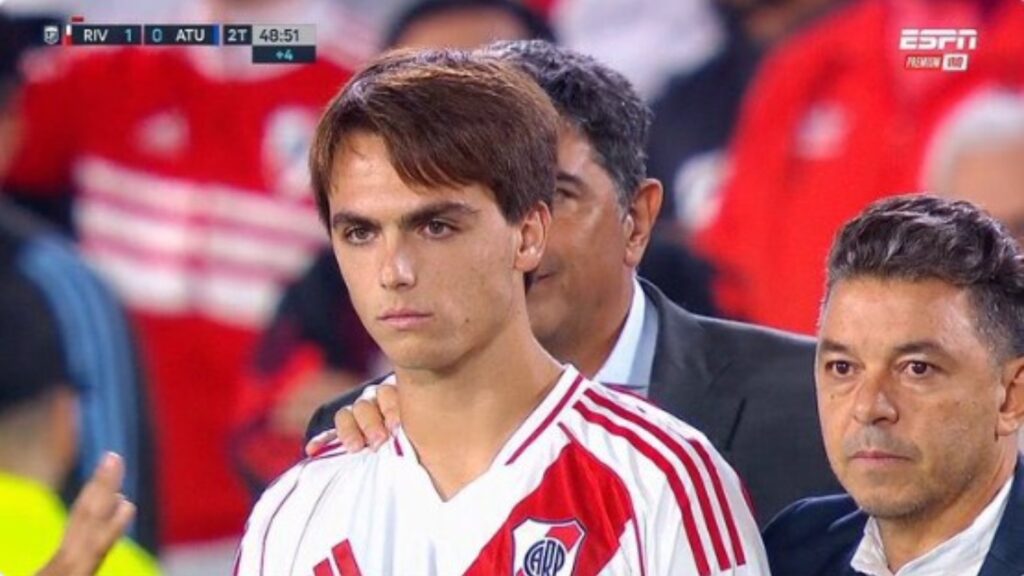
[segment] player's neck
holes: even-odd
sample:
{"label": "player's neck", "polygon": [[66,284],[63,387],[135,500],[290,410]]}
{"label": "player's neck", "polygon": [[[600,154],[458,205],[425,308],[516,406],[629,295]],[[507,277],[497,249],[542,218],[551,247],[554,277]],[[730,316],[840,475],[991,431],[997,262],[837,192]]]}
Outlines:
{"label": "player's neck", "polygon": [[509,328],[486,347],[468,358],[452,371],[442,374],[397,370],[399,403],[405,433],[415,449],[420,462],[431,476],[441,498],[447,500],[487,470],[508,439],[551,390],[561,374],[561,367],[534,339],[527,322]]}
{"label": "player's neck", "polygon": [[558,330],[542,343],[550,353],[561,361],[573,365],[587,378],[594,378],[606,363],[619,339],[627,320],[632,304],[634,286],[631,274],[628,282],[623,284],[613,300],[599,310],[594,311],[587,322],[572,325],[577,329],[571,330]]}

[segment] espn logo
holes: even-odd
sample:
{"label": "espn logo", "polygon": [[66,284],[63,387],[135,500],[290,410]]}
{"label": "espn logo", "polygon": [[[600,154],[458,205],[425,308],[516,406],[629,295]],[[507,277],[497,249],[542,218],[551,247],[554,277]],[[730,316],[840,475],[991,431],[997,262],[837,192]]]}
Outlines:
{"label": "espn logo", "polygon": [[[905,68],[909,70],[925,70],[966,71],[969,61],[967,52],[977,49],[978,34],[975,29],[903,29],[901,33],[899,46],[901,51],[914,51],[920,53],[908,55],[905,60]],[[931,52],[923,55],[919,52]]]}
{"label": "espn logo", "polygon": [[921,51],[943,51],[951,47],[958,51],[973,50],[977,49],[977,31],[973,29],[905,29],[901,31],[900,44],[900,49],[906,51],[914,50]]}

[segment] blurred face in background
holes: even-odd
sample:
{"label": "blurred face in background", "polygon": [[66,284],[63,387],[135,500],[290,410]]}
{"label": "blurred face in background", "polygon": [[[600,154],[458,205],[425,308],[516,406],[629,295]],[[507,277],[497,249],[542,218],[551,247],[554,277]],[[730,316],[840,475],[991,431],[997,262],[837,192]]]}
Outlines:
{"label": "blurred face in background", "polygon": [[835,4],[836,0],[717,0],[720,6],[738,17],[748,37],[757,43],[766,46],[771,45],[783,38],[797,27],[823,12],[831,4]]}
{"label": "blurred face in background", "polygon": [[1011,233],[1020,241],[1024,240],[1024,134],[1015,139],[967,150],[959,154],[954,161],[945,193],[951,197],[968,201],[984,209],[1008,228]]}
{"label": "blurred face in background", "polygon": [[18,117],[14,110],[14,93],[15,89],[13,85],[5,86],[3,80],[0,78],[0,183],[4,179],[15,152],[20,134]]}
{"label": "blurred face in background", "polygon": [[526,39],[530,38],[530,33],[520,20],[506,10],[482,7],[478,8],[463,8],[447,10],[426,16],[415,21],[404,30],[394,43],[394,47],[421,48],[446,48],[469,49],[476,48],[494,41]]}

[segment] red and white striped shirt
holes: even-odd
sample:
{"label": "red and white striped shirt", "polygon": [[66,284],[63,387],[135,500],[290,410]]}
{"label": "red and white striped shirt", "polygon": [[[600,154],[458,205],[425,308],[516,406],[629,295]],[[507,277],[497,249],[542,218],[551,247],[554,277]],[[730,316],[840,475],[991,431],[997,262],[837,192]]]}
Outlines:
{"label": "red and white striped shirt", "polygon": [[442,501],[401,430],[382,449],[351,454],[336,446],[292,468],[266,491],[251,514],[239,553],[237,573],[248,576],[469,575],[549,576],[610,574],[662,575],[769,574],[767,562],[756,524],[746,503],[738,477],[701,433],[640,399],[605,388],[567,367],[555,387],[505,445],[488,470],[448,501]]}

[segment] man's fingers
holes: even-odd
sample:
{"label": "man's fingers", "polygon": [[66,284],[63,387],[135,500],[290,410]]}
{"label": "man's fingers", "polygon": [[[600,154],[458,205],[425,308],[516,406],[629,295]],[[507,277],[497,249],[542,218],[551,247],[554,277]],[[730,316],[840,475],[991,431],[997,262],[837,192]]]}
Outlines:
{"label": "man's fingers", "polygon": [[377,393],[377,400],[380,410],[383,415],[384,421],[387,428],[390,433],[394,433],[395,429],[400,425],[400,419],[398,395],[396,387],[391,385],[385,385],[380,387]]}
{"label": "man's fingers", "polygon": [[337,437],[335,430],[331,429],[316,435],[307,442],[304,449],[307,456],[311,457],[325,445],[333,440]]}
{"label": "man's fingers", "polygon": [[[345,447],[350,452],[357,452],[367,447],[375,450],[385,443],[399,422],[398,411],[398,397],[394,386],[388,385],[366,386],[353,406],[340,408],[334,415],[334,435]],[[306,451],[309,455],[325,443],[330,441],[331,437],[321,433],[307,444]]]}
{"label": "man's fingers", "polygon": [[136,506],[120,494],[120,497],[116,506],[112,519],[106,526],[108,531],[104,543],[108,548],[114,544],[125,532],[127,528],[136,515]]}
{"label": "man's fingers", "polygon": [[381,385],[369,385],[364,387],[358,399],[360,401],[371,401],[375,399],[377,392]]}
{"label": "man's fingers", "polygon": [[124,534],[136,513],[136,507],[121,494],[117,494],[117,499],[111,515],[103,521],[96,519],[90,526],[91,530],[87,540],[83,542],[84,549],[80,552],[87,557],[92,558],[91,563],[97,566],[101,564],[103,559],[114,545]]}
{"label": "man's fingers", "polygon": [[335,414],[334,420],[335,426],[334,432],[339,440],[348,452],[352,453],[357,452],[366,447],[367,443],[365,438],[360,430],[356,420],[354,416],[352,407],[345,407],[338,410]]}
{"label": "man's fingers", "polygon": [[360,431],[371,449],[375,450],[381,446],[387,439],[389,435],[384,425],[384,420],[376,401],[359,400],[354,404],[352,412]]}
{"label": "man's fingers", "polygon": [[104,456],[99,465],[74,502],[58,552],[40,574],[79,575],[90,575],[94,573],[110,549],[124,533],[136,513],[136,507],[119,492],[124,475],[124,463],[117,455],[109,453]]}
{"label": "man's fingers", "polygon": [[124,463],[120,457],[112,453],[107,453],[101,460],[93,475],[80,492],[72,508],[72,516],[76,516],[85,521],[93,519],[107,519],[115,512],[124,475]]}
{"label": "man's fingers", "polygon": [[123,482],[125,471],[124,462],[120,456],[111,452],[107,452],[103,457],[93,476],[93,480],[101,486],[104,490],[112,493],[120,490]]}

